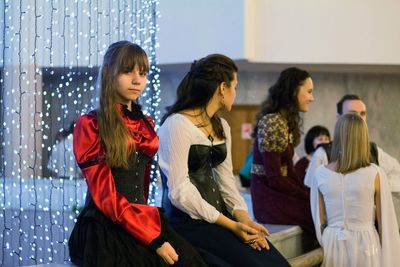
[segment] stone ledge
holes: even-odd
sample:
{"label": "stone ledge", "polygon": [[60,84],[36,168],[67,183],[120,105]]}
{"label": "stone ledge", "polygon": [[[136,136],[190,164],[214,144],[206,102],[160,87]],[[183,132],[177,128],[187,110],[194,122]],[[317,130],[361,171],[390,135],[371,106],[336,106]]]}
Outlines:
{"label": "stone ledge", "polygon": [[304,267],[319,266],[320,262],[321,264],[323,260],[323,252],[322,248],[317,248],[300,256],[293,258],[292,258],[288,260],[289,262],[292,267]]}
{"label": "stone ledge", "polygon": [[299,226],[295,225],[284,225],[268,224],[264,224],[264,225],[270,232],[269,240],[272,242],[278,242],[286,239],[291,237],[295,235],[299,235],[303,232],[301,228]]}
{"label": "stone ledge", "polygon": [[319,248],[316,238],[302,231],[300,227],[296,225],[285,225],[267,224],[263,224],[269,230],[271,234],[268,238],[271,243],[275,246],[290,263],[292,266],[301,267],[308,267],[315,266],[321,263],[323,258],[322,250],[323,249]]}

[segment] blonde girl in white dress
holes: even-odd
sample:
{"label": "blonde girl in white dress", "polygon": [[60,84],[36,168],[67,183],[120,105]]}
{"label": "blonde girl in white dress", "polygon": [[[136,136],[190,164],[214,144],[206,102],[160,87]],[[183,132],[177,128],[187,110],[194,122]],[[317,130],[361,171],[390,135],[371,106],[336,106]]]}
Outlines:
{"label": "blonde girl in white dress", "polygon": [[400,262],[400,238],[394,208],[388,183],[385,173],[376,165],[370,163],[368,129],[364,120],[356,114],[344,114],[337,122],[335,129],[331,159],[331,163],[325,166],[321,166],[317,169],[311,189],[311,204],[312,214],[318,240],[324,251],[324,258],[322,266],[371,267],[386,267],[399,266]]}

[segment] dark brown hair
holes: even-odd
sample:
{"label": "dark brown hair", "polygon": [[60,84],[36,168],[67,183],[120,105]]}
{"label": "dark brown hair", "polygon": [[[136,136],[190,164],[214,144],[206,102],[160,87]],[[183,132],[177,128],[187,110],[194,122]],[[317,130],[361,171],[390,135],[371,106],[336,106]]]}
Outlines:
{"label": "dark brown hair", "polygon": [[302,122],[299,113],[298,95],[299,89],[306,79],[311,77],[307,71],[292,67],[287,69],[286,69],[281,72],[277,81],[274,85],[269,88],[268,95],[265,101],[261,105],[261,111],[256,116],[257,122],[253,132],[254,136],[257,132],[257,126],[260,119],[267,114],[274,113],[280,113],[287,121],[289,129],[289,133],[292,133],[294,146],[299,145],[301,134],[300,127]]}
{"label": "dark brown hair", "polygon": [[[204,113],[207,104],[208,104],[220,84],[224,81],[229,87],[234,78],[234,74],[237,73],[238,69],[234,61],[225,55],[217,54],[211,54],[193,63],[189,72],[185,76],[179,85],[177,91],[177,100],[173,105],[167,108],[167,112],[162,119],[162,124],[166,118],[172,114],[191,108],[202,108]],[[213,130],[220,139],[225,138],[220,118],[215,113],[211,120]]]}

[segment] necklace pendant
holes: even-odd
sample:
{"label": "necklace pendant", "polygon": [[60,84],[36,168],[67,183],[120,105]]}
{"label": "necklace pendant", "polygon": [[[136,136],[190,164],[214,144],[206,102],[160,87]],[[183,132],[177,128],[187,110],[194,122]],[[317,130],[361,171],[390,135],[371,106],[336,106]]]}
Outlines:
{"label": "necklace pendant", "polygon": [[209,139],[211,143],[212,143],[214,139],[211,135],[210,133],[207,138]]}

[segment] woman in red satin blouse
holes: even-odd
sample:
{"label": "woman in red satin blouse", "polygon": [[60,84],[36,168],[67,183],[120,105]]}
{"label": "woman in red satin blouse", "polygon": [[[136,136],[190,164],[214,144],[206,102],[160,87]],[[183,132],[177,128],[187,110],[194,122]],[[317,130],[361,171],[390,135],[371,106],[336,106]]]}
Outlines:
{"label": "woman in red satin blouse", "polygon": [[181,266],[205,266],[201,258],[190,245],[171,229],[157,207],[147,206],[147,199],[151,161],[158,148],[158,138],[154,130],[151,118],[143,114],[138,103],[138,98],[146,86],[149,65],[147,55],[141,47],[128,41],[121,41],[110,45],[104,57],[104,61],[100,73],[100,104],[98,109],[82,116],[77,120],[73,138],[74,154],[88,185],[88,193],[85,205],[77,220],[69,241],[71,261],[79,266],[164,266],[168,265]]}
{"label": "woman in red satin blouse", "polygon": [[294,225],[299,225],[309,233],[315,232],[311,216],[309,190],[298,176],[293,165],[294,148],[300,143],[300,128],[301,120],[299,112],[307,112],[310,104],[313,100],[313,82],[309,73],[303,70],[293,67],[282,71],[276,83],[270,89],[266,100],[262,103],[260,112],[257,116],[257,123],[254,131],[255,139],[253,150],[253,164],[251,170],[252,174],[251,191],[253,210],[256,219],[262,223]]}

